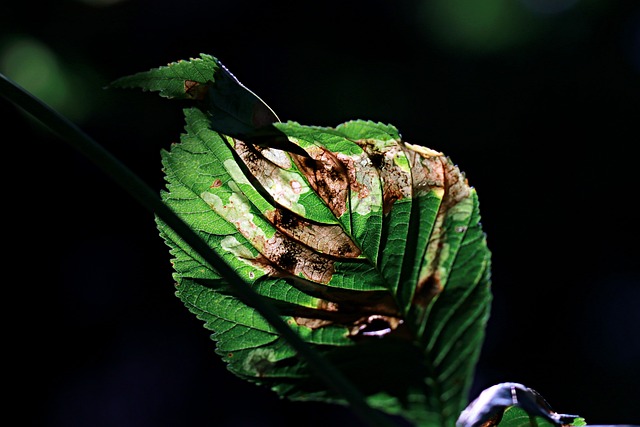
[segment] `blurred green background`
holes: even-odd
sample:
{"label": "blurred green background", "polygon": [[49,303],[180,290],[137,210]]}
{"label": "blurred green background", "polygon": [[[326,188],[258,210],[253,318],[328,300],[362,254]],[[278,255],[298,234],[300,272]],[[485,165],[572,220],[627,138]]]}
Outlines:
{"label": "blurred green background", "polygon": [[[68,117],[159,191],[164,185],[159,152],[177,140],[183,127],[181,105],[141,91],[105,90],[104,85],[119,77],[204,53],[216,56],[285,120],[328,127],[359,117],[397,125],[406,141],[445,152],[460,166],[479,193],[483,223],[493,255],[494,306],[471,397],[500,381],[518,381],[539,391],[557,411],[582,415],[590,424],[640,423],[640,267],[638,261],[638,154],[640,107],[640,3],[636,0],[470,0],[277,2],[273,1],[65,0],[40,3],[5,1],[0,18],[0,71]],[[4,309],[8,374],[19,374],[7,387],[19,425],[79,427],[214,426],[359,426],[360,421],[344,408],[311,403],[289,403],[228,373],[205,329],[175,298],[169,256],[150,214],[81,155],[2,99],[4,177],[4,209],[9,215],[9,258],[5,265]]]}

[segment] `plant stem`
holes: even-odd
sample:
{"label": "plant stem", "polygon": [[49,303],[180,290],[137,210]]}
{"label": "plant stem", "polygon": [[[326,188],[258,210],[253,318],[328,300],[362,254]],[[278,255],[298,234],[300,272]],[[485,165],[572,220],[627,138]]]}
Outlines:
{"label": "plant stem", "polygon": [[5,76],[0,73],[0,94],[34,117],[62,139],[83,154],[131,195],[142,205],[156,215],[178,234],[182,239],[219,273],[237,286],[241,300],[258,311],[281,335],[316,372],[319,378],[325,381],[327,386],[343,397],[349,403],[351,408],[364,422],[373,427],[391,427],[395,425],[386,416],[371,408],[357,388],[349,381],[330,363],[299,337],[284,321],[273,306],[256,292],[207,245],[205,241],[184,222],[163,202],[158,194],[152,190],[136,175],[116,158],[73,123]]}

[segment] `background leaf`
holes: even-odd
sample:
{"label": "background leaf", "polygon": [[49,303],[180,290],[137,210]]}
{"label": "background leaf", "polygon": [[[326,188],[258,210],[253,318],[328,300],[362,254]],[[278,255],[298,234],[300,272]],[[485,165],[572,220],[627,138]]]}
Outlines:
{"label": "background leaf", "polygon": [[456,423],[456,427],[489,427],[498,426],[502,427],[567,426],[581,426],[586,425],[584,419],[576,415],[564,414],[555,412],[544,398],[537,391],[518,383],[508,382],[494,385],[481,392],[461,413]]}

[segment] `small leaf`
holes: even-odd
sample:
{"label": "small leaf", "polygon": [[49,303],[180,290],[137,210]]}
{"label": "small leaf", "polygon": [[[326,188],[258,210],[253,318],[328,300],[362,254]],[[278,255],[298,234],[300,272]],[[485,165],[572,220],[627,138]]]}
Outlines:
{"label": "small leaf", "polygon": [[162,97],[199,101],[209,114],[214,129],[225,129],[225,133],[230,135],[245,136],[252,134],[258,129],[265,128],[279,120],[271,108],[236,79],[218,59],[202,53],[199,58],[183,61],[172,62],[165,66],[117,79],[108,86],[116,88],[140,88],[145,91],[158,91]]}
{"label": "small leaf", "polygon": [[508,382],[495,385],[483,391],[460,415],[456,423],[456,427],[539,427],[568,426],[579,426],[584,425],[584,419],[574,415],[562,414],[555,412],[542,396],[534,390],[521,384]]}

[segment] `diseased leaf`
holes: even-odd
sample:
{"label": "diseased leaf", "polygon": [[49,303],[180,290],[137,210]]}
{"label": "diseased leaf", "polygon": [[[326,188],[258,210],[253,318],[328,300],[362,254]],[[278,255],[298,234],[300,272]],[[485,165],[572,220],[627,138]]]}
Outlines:
{"label": "diseased leaf", "polygon": [[[112,87],[136,87],[159,92],[161,96],[193,101],[193,105],[183,110],[186,123],[179,142],[161,154],[167,184],[161,198],[202,237],[256,292],[272,301],[285,321],[305,340],[330,361],[363,392],[372,406],[391,414],[398,414],[419,425],[452,426],[465,406],[490,309],[490,255],[481,226],[477,193],[457,166],[441,152],[404,141],[395,126],[363,120],[348,121],[333,128],[281,122],[267,105],[239,82],[211,55],[197,57],[114,81]],[[242,303],[230,282],[204,262],[173,231],[158,219],[159,232],[170,248],[178,297],[213,333],[217,352],[235,375],[270,388],[287,399],[341,402],[254,309]]]}

